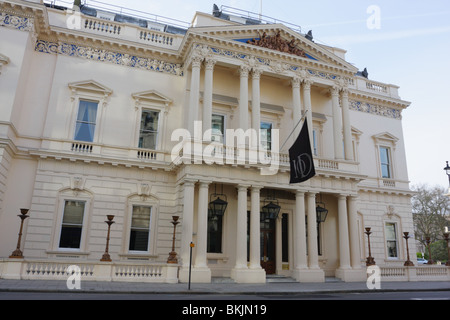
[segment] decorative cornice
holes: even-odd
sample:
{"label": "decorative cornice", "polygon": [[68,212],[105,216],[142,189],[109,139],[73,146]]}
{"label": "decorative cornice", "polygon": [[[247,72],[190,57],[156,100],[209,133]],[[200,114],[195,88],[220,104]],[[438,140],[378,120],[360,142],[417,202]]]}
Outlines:
{"label": "decorative cornice", "polygon": [[349,106],[350,110],[358,111],[360,112],[372,114],[381,116],[398,120],[402,120],[402,111],[396,108],[384,105],[381,105],[353,100],[349,100]]}
{"label": "decorative cornice", "polygon": [[161,60],[142,57],[134,55],[120,53],[105,49],[101,49],[61,42],[58,43],[44,40],[38,39],[35,47],[35,51],[50,54],[56,54],[86,59],[93,61],[106,62],[118,65],[164,73],[180,76],[183,76],[183,68],[181,64],[169,63]]}
{"label": "decorative cornice", "polygon": [[4,12],[0,12],[0,26],[9,28],[22,31],[34,31],[34,19],[32,18],[27,17],[23,17]]}

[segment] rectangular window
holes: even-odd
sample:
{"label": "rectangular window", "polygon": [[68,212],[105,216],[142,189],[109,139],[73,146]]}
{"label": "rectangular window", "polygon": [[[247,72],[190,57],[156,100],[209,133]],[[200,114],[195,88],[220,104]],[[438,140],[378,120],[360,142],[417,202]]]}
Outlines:
{"label": "rectangular window", "polygon": [[150,231],[150,227],[151,207],[135,205],[133,205],[132,212],[131,230],[130,232],[129,251],[148,251],[149,239]]}
{"label": "rectangular window", "polygon": [[97,102],[88,101],[84,100],[80,100],[79,105],[78,114],[76,124],[74,140],[81,141],[89,142],[93,142],[94,138],[96,124],[98,104]]}
{"label": "rectangular window", "polygon": [[223,216],[219,216],[211,213],[211,210],[208,210],[208,225],[207,248],[207,252],[212,253],[222,253],[222,228]]}
{"label": "rectangular window", "polygon": [[288,229],[289,231],[289,224],[288,220],[289,216],[288,214],[282,214],[282,262],[289,262],[289,243],[288,238],[289,234]]}
{"label": "rectangular window", "polygon": [[65,200],[64,210],[59,246],[61,248],[80,249],[82,231],[83,221],[85,206],[85,202],[81,201],[71,201]]}
{"label": "rectangular window", "polygon": [[261,122],[260,133],[260,138],[261,144],[264,150],[271,150],[272,142],[272,123],[265,122]]}
{"label": "rectangular window", "polygon": [[312,134],[313,132],[313,153],[316,157],[318,154],[318,150],[317,152],[318,144],[318,140],[317,133],[316,129],[313,129]]}
{"label": "rectangular window", "polygon": [[396,235],[396,224],[391,222],[386,222],[385,226],[386,238],[387,254],[389,258],[398,258],[397,233]]}
{"label": "rectangular window", "polygon": [[157,142],[159,121],[159,112],[150,110],[142,110],[140,130],[139,139],[139,148],[149,149],[156,150],[157,146]]}
{"label": "rectangular window", "polygon": [[211,141],[219,142],[220,143],[224,143],[224,139],[225,135],[224,136],[225,128],[225,117],[222,115],[213,114],[212,117],[212,123],[211,127],[212,131]]}
{"label": "rectangular window", "polygon": [[382,178],[392,178],[391,169],[390,156],[390,152],[389,148],[385,147],[380,147],[380,160],[381,166]]}

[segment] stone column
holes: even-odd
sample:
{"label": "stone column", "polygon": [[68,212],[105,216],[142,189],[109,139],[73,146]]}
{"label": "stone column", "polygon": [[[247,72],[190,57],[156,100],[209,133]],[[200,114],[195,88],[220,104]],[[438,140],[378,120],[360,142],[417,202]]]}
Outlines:
{"label": "stone column", "polygon": [[313,81],[309,79],[305,79],[303,85],[303,92],[304,100],[305,112],[307,112],[307,120],[310,139],[311,146],[311,150],[314,150],[313,141],[313,136],[312,132],[313,130],[312,117],[312,113],[311,92],[311,86],[313,82]]}
{"label": "stone column", "polygon": [[305,200],[305,193],[302,191],[296,191],[296,200],[294,218],[293,220],[294,224],[293,228],[294,240],[294,266],[293,277],[299,281],[303,279],[302,272],[308,269],[306,241]]}
{"label": "stone column", "polygon": [[249,66],[241,66],[239,70],[240,72],[240,88],[239,111],[239,127],[245,132],[248,128],[248,112],[249,114],[248,103],[249,100],[248,95],[248,84]]}
{"label": "stone column", "polygon": [[256,186],[252,186],[251,191],[251,202],[250,225],[250,269],[261,269],[260,254],[260,193],[261,187]]}
{"label": "stone column", "polygon": [[333,125],[334,150],[335,159],[340,160],[344,159],[343,151],[342,128],[341,113],[339,109],[339,88],[335,86],[331,88],[332,103]]}
{"label": "stone column", "polygon": [[194,206],[194,199],[195,181],[191,180],[185,180],[183,187],[183,214],[181,222],[182,235],[181,238],[181,247],[180,252],[181,262],[182,266],[180,272],[180,282],[188,282],[188,276],[190,256],[190,244],[192,241],[193,228]]}
{"label": "stone column", "polygon": [[235,269],[247,269],[247,190],[248,186],[240,185],[237,187],[238,191],[238,203],[237,214],[236,237],[236,260]]}
{"label": "stone column", "polygon": [[207,59],[205,62],[205,81],[204,86],[203,109],[203,117],[202,121],[203,135],[207,130],[211,129],[212,117],[212,110],[213,88],[213,72],[216,61],[212,59]]}
{"label": "stone column", "polygon": [[297,274],[298,276],[297,280],[307,282],[325,282],[325,276],[323,270],[319,267],[318,252],[317,234],[316,203],[315,201],[316,197],[316,193],[311,192],[307,194],[307,217],[308,239],[307,238],[308,246],[308,257],[309,269]]}
{"label": "stone column", "polygon": [[350,269],[350,263],[349,240],[348,226],[347,209],[347,199],[346,195],[338,195],[338,218],[339,240],[340,260],[340,264],[339,269]]}
{"label": "stone column", "polygon": [[261,124],[260,109],[260,77],[262,72],[257,69],[253,69],[252,74],[252,127],[253,131],[252,132],[252,139],[251,144],[252,148],[258,148],[259,144],[260,136],[260,128]]}
{"label": "stone column", "polygon": [[188,128],[192,136],[194,135],[194,122],[198,120],[199,98],[200,80],[200,76],[201,64],[204,57],[198,56],[194,56],[192,59],[192,67],[190,89],[189,109],[188,120],[189,118]]}
{"label": "stone column", "polygon": [[351,127],[349,111],[348,90],[344,89],[342,92],[342,121],[343,125],[344,143],[345,159],[348,160],[354,160],[353,151],[351,131]]}
{"label": "stone column", "polygon": [[200,181],[199,185],[198,206],[197,227],[197,234],[196,253],[194,266],[192,274],[192,282],[204,282],[208,283],[211,282],[211,272],[207,265],[207,231],[208,215],[208,196],[209,186],[210,182]]}
{"label": "stone column", "polygon": [[[247,265],[247,190],[249,186],[239,185],[238,187],[238,209],[237,216],[236,239],[236,262],[235,266],[231,271],[231,278],[235,280],[236,283],[265,283],[265,272],[259,265],[259,261],[256,263],[255,259],[258,253],[259,256],[259,232],[256,228],[256,224],[259,228],[259,214],[256,213],[257,201],[259,209],[259,193],[260,187],[256,187],[252,188],[252,203],[250,239],[251,245],[251,264],[249,269]],[[257,235],[258,243],[256,245],[255,236]],[[255,244],[258,250],[256,251]],[[257,223],[254,222],[256,218]]]}
{"label": "stone column", "polygon": [[353,269],[357,269],[361,268],[361,262],[360,251],[358,231],[357,218],[357,206],[358,196],[350,196],[348,199],[348,211],[349,225],[350,245],[351,265]]}
{"label": "stone column", "polygon": [[318,253],[317,232],[316,209],[316,193],[309,192],[307,195],[308,202],[307,200],[308,212],[307,218],[308,236],[308,256],[309,268],[314,269],[319,269],[318,260]]}
{"label": "stone column", "polygon": [[[301,79],[297,77],[294,77],[291,82],[292,86],[293,106],[293,128],[298,124],[301,118],[302,114],[301,96],[300,93]],[[301,128],[299,124],[294,133],[294,141],[298,136],[300,132]]]}

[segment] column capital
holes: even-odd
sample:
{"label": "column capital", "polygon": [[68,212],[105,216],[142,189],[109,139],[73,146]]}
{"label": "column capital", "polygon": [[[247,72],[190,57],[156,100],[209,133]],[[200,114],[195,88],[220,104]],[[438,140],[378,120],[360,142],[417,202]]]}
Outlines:
{"label": "column capital", "polygon": [[256,68],[252,68],[252,78],[255,80],[259,80],[261,75],[264,72],[260,69]]}
{"label": "column capital", "polygon": [[335,196],[339,199],[337,200],[346,200],[349,195],[347,194],[338,194]]}
{"label": "column capital", "polygon": [[300,77],[296,76],[294,76],[291,81],[291,84],[293,88],[300,88],[302,81],[302,79]]}
{"label": "column capital", "polygon": [[249,73],[251,69],[251,67],[247,65],[242,65],[239,67],[239,71],[240,77],[248,77]]}
{"label": "column capital", "polygon": [[303,86],[305,90],[309,90],[311,89],[311,85],[315,82],[313,80],[309,78],[305,78],[304,80],[303,78],[303,82],[304,86]]}
{"label": "column capital", "polygon": [[349,92],[348,88],[345,87],[341,89],[342,97],[342,98],[347,99],[348,99],[348,96]]}
{"label": "column capital", "polygon": [[199,181],[195,179],[191,179],[187,178],[188,179],[184,179],[182,182],[182,184],[184,184],[186,186],[191,186],[196,185],[194,184],[198,182]]}
{"label": "column capital", "polygon": [[252,185],[251,188],[252,192],[254,192],[258,191],[259,192],[263,187],[264,189],[264,186],[256,185]]}
{"label": "column capital", "polygon": [[310,197],[314,197],[320,192],[313,191],[309,191],[305,193],[308,194],[306,195]]}
{"label": "column capital", "polygon": [[236,187],[238,191],[245,191],[243,190],[247,191],[250,186],[251,185],[246,185],[238,184]]}
{"label": "column capital", "polygon": [[199,181],[199,186],[202,187],[207,187],[213,182],[210,180],[199,180],[198,183]]}
{"label": "column capital", "polygon": [[206,58],[204,64],[205,62],[205,69],[208,70],[212,71],[217,62],[218,61],[212,58]]}
{"label": "column capital", "polygon": [[330,87],[330,92],[332,96],[339,96],[339,95],[341,88],[341,87],[337,85],[334,85]]}
{"label": "column capital", "polygon": [[193,55],[191,58],[191,62],[192,68],[201,68],[201,65],[204,59],[204,57],[200,55]]}

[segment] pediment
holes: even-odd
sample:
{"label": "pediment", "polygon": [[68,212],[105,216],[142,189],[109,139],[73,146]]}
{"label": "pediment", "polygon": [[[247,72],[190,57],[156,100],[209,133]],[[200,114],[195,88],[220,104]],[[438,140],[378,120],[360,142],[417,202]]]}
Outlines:
{"label": "pediment", "polygon": [[251,50],[260,50],[265,53],[285,55],[286,58],[301,59],[316,63],[320,63],[343,69],[352,73],[358,72],[358,69],[333,52],[335,49],[343,54],[344,50],[330,47],[318,44],[308,38],[308,36],[295,31],[281,24],[245,25],[220,26],[204,28],[200,28],[193,32],[200,32],[204,35],[209,35],[213,41],[229,41],[233,46],[240,45]]}
{"label": "pediment", "polygon": [[133,94],[132,93],[132,97],[136,100],[140,101],[144,101],[166,105],[171,104],[172,100],[160,93],[154,90],[150,90],[148,91],[141,92]]}
{"label": "pediment", "polygon": [[110,95],[113,91],[107,87],[93,80],[86,80],[88,81],[83,81],[71,83],[70,82],[69,87],[71,90],[78,91],[84,91],[105,95]]}
{"label": "pediment", "polygon": [[373,139],[378,142],[387,142],[395,145],[399,140],[400,139],[391,134],[387,132],[383,132],[385,133],[382,133],[372,136]]}

